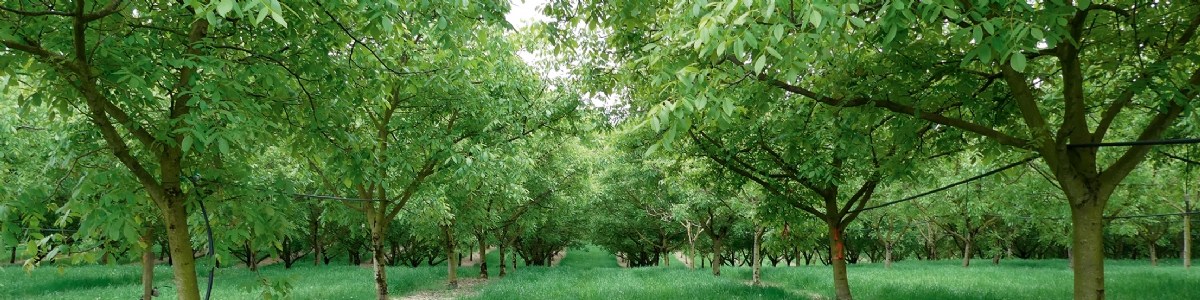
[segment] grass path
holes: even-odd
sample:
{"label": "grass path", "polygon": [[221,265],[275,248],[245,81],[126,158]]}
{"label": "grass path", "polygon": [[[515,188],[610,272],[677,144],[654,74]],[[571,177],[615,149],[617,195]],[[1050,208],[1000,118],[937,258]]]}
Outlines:
{"label": "grass path", "polygon": [[[459,268],[462,288],[453,292],[445,292],[445,266],[387,268],[390,290],[399,299],[790,299],[832,299],[830,268],[825,266],[763,267],[764,287],[750,287],[750,269],[745,267],[724,267],[722,277],[713,277],[707,268],[690,269],[673,255],[670,266],[624,269],[619,267],[614,255],[595,247],[571,248],[556,267],[518,267],[511,275],[498,279],[499,263],[496,253],[487,254],[491,278],[480,284],[477,267]],[[964,270],[957,260],[940,261],[900,261],[890,271],[877,264],[859,264],[849,266],[849,277],[854,296],[858,299],[1068,299],[1071,295],[1071,272],[1065,260],[1005,260],[998,267],[985,263]],[[312,266],[310,261],[285,270],[280,263],[264,267],[257,274],[242,268],[224,268],[217,271],[213,299],[261,299],[265,284],[288,283],[292,299],[372,299],[374,290],[370,270],[343,262],[332,265]],[[50,265],[28,273],[19,266],[0,266],[0,299],[61,300],[106,299],[136,299],[140,293],[140,267],[136,265],[72,266],[61,271]],[[1108,299],[1152,299],[1173,300],[1200,299],[1200,268],[1184,270],[1177,260],[1162,260],[1159,267],[1150,267],[1147,261],[1106,261]],[[156,267],[156,283],[163,295],[159,299],[174,299],[169,266]],[[207,276],[207,269],[202,260],[200,268]]]}

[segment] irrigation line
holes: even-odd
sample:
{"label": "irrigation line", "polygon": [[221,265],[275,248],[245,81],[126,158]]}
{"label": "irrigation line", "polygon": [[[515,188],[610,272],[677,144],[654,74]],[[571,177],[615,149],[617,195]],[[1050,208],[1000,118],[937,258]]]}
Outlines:
{"label": "irrigation line", "polygon": [[1124,147],[1135,146],[1158,145],[1196,144],[1200,142],[1200,138],[1183,138],[1179,139],[1149,140],[1130,141],[1124,142],[1093,143],[1073,144],[1068,144],[1066,148],[1086,148],[1109,147]]}
{"label": "irrigation line", "polygon": [[1173,159],[1179,160],[1191,165],[1200,165],[1200,162],[1186,158],[1182,157],[1176,155],[1161,151],[1158,151],[1158,153]]}
{"label": "irrigation line", "polygon": [[202,199],[197,199],[203,216],[207,232],[207,236],[209,241],[208,250],[208,256],[214,260],[210,267],[210,272],[207,285],[207,289],[205,293],[205,300],[210,299],[214,280],[216,264],[214,246],[214,239],[212,229],[206,209]]}
{"label": "irrigation line", "polygon": [[217,183],[234,187],[272,193],[291,196],[299,199],[314,200],[329,200],[355,202],[381,202],[392,201],[387,199],[376,199],[354,198],[342,197],[325,195],[305,194],[281,191],[248,186],[234,183],[220,181],[216,181]]}
{"label": "irrigation line", "polygon": [[861,212],[885,207],[913,200],[949,189],[964,184],[990,176],[1001,172],[1021,165],[1034,160],[1040,157],[1035,155],[1014,163],[1009,164],[997,169],[992,170],[948,185],[915,195],[901,199],[852,211],[851,213]]}
{"label": "irrigation line", "polygon": [[1135,215],[1119,216],[1105,217],[1104,219],[1110,220],[1123,219],[1143,218],[1156,217],[1176,216],[1191,215],[1195,215],[1200,214],[1200,211],[1193,211],[1191,212],[1164,213],[1162,214],[1153,214]]}

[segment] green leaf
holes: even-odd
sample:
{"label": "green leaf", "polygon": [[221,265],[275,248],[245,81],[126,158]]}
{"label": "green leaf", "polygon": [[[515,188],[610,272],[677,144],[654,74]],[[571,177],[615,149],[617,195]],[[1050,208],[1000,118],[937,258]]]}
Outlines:
{"label": "green leaf", "polygon": [[737,18],[733,23],[733,25],[743,25],[749,17],[751,12],[747,11]]}
{"label": "green leaf", "polygon": [[287,27],[287,24],[283,17],[281,12],[279,12],[271,11],[271,16],[275,22],[276,22],[282,26]]}
{"label": "green leaf", "polygon": [[1025,56],[1018,52],[1012,55],[1010,59],[1010,64],[1013,69],[1019,72],[1024,72],[1025,67],[1027,62]]}
{"label": "green leaf", "polygon": [[766,60],[765,62],[766,55],[760,55],[758,59],[756,61],[753,67],[755,72],[758,73],[762,73],[762,71],[765,67]]}
{"label": "green leaf", "polygon": [[218,140],[218,145],[220,153],[225,154],[229,154],[229,146],[226,138],[221,138],[219,139]]}
{"label": "green leaf", "polygon": [[818,10],[812,10],[810,14],[809,22],[815,27],[820,27],[820,25],[822,21],[822,16]]}
{"label": "green leaf", "polygon": [[188,153],[191,147],[193,142],[193,139],[192,135],[185,135],[181,143],[181,149],[184,154]]}
{"label": "green leaf", "polygon": [[782,59],[782,57],[780,53],[776,51],[773,47],[768,46],[764,48],[768,53],[777,59],[783,60]]}
{"label": "green leaf", "polygon": [[856,26],[860,28],[865,28],[866,24],[864,20],[858,17],[852,16],[850,18],[850,22],[855,26]]}
{"label": "green leaf", "polygon": [[733,103],[732,100],[725,100],[727,101],[723,101],[723,109],[726,116],[730,116],[733,114],[734,108],[735,108]]}
{"label": "green leaf", "polygon": [[261,9],[260,9],[258,14],[255,20],[255,24],[261,23],[270,13],[269,9],[263,8]]}
{"label": "green leaf", "polygon": [[234,8],[236,4],[234,0],[223,0],[216,6],[216,11],[220,16],[224,17]]}

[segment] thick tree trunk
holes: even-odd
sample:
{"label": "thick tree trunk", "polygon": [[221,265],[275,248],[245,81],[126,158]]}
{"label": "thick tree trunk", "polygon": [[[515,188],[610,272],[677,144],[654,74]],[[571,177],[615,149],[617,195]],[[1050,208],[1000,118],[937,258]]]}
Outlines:
{"label": "thick tree trunk", "polygon": [[143,294],[142,299],[149,300],[156,296],[153,284],[154,284],[154,271],[155,261],[154,253],[151,251],[154,239],[153,236],[153,226],[147,226],[147,227],[141,240],[144,245],[142,255],[142,276]]}
{"label": "thick tree trunk", "polygon": [[500,262],[499,269],[499,277],[503,278],[507,275],[506,264],[506,249],[505,245],[502,240],[498,246],[499,264]]}
{"label": "thick tree trunk", "polygon": [[885,257],[884,261],[885,265],[885,269],[891,269],[893,261],[893,245],[889,243],[885,245]]}
{"label": "thick tree trunk", "polygon": [[1074,259],[1074,251],[1072,251],[1069,247],[1067,250],[1068,266],[1070,269],[1074,269],[1074,264],[1075,266]]}
{"label": "thick tree trunk", "polygon": [[969,267],[971,259],[973,255],[973,248],[972,250],[973,242],[973,237],[968,234],[964,240],[963,259],[962,266],[965,268]]}
{"label": "thick tree trunk", "polygon": [[755,286],[761,286],[761,269],[762,265],[761,248],[761,238],[766,229],[759,227],[756,231],[753,242],[753,259],[752,266],[753,270],[752,283]]}
{"label": "thick tree trunk", "polygon": [[851,300],[852,298],[847,276],[845,256],[845,243],[843,235],[843,229],[838,226],[835,222],[830,222],[829,226],[830,232],[830,256],[833,269],[834,284],[836,297],[839,300]]}
{"label": "thick tree trunk", "polygon": [[1156,251],[1156,247],[1153,241],[1148,241],[1147,245],[1148,247],[1150,261],[1152,266],[1157,266],[1158,264],[1158,259]]}
{"label": "thick tree trunk", "polygon": [[368,204],[365,212],[367,216],[370,229],[370,245],[372,253],[372,264],[376,289],[376,298],[379,300],[389,300],[389,295],[386,268],[386,263],[384,235],[387,230],[386,224],[379,215],[385,214],[381,211],[377,212],[373,204]]}
{"label": "thick tree trunk", "polygon": [[722,238],[713,238],[713,257],[711,265],[712,265],[712,274],[715,276],[721,276],[720,270],[722,263],[723,265],[722,248]]}
{"label": "thick tree trunk", "polygon": [[1104,281],[1103,224],[1103,218],[1104,202],[1099,199],[1084,199],[1081,204],[1072,205],[1072,225],[1074,231],[1072,245],[1072,260],[1074,268],[1074,298],[1078,300],[1100,300],[1105,298]]}
{"label": "thick tree trunk", "polygon": [[480,277],[482,279],[488,279],[488,270],[486,256],[486,250],[487,248],[486,241],[483,234],[477,236],[479,244],[479,251]]}
{"label": "thick tree trunk", "polygon": [[167,211],[164,212],[170,253],[173,260],[173,268],[175,287],[179,300],[200,300],[200,294],[197,281],[197,275],[195,265],[194,250],[191,243],[189,229],[186,222],[187,215],[184,203],[185,196],[180,195],[177,189],[167,202]]}

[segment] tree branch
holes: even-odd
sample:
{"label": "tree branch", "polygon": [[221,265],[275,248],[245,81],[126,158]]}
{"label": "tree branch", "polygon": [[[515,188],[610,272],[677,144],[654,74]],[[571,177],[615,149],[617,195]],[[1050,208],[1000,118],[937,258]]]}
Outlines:
{"label": "tree branch", "polygon": [[879,100],[863,98],[847,99],[837,99],[819,95],[809,90],[778,80],[761,77],[759,78],[771,85],[782,89],[791,93],[798,94],[828,105],[846,107],[853,107],[865,105],[869,103],[887,110],[912,116],[917,118],[979,134],[992,139],[1001,144],[1024,149],[1030,149],[1029,141],[1008,135],[993,128],[934,113],[919,111],[914,107],[886,100]]}
{"label": "tree branch", "polygon": [[[1166,110],[1161,112],[1154,116],[1139,135],[1138,140],[1150,140],[1159,138],[1181,114],[1184,108],[1180,101],[1189,101],[1196,96],[1196,86],[1200,86],[1200,68],[1196,68],[1188,82],[1192,88],[1183,91],[1184,99],[1177,101],[1171,101]],[[1129,174],[1134,168],[1138,164],[1146,158],[1146,154],[1150,151],[1151,146],[1145,145],[1131,147],[1115,162],[1099,174],[1101,182],[1118,182]]]}

